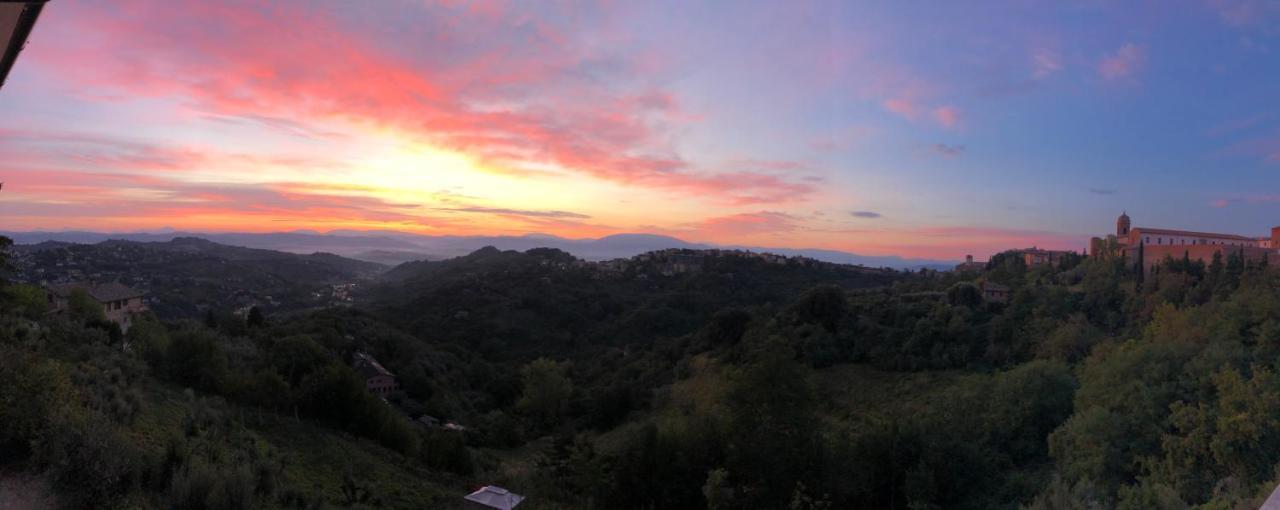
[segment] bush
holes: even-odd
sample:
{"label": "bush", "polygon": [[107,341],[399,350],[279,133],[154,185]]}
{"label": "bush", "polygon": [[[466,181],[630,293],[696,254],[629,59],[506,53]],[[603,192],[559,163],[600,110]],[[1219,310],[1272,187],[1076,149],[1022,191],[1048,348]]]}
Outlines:
{"label": "bush", "polygon": [[165,360],[170,380],[204,391],[216,393],[221,392],[228,373],[226,355],[218,344],[218,337],[211,332],[195,329],[186,329],[174,335]]}

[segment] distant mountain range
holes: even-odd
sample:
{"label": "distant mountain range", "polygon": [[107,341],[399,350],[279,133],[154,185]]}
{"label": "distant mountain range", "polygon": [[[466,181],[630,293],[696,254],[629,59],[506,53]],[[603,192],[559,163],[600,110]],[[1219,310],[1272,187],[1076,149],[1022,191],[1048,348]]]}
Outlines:
{"label": "distant mountain range", "polygon": [[311,231],[268,233],[217,233],[163,232],[109,233],[78,231],[46,232],[0,232],[18,244],[32,244],[50,241],[74,243],[96,243],[113,239],[143,242],[164,242],[183,237],[198,237],[222,244],[295,253],[327,252],[352,258],[389,265],[415,260],[437,260],[462,256],[488,245],[499,249],[523,251],[539,247],[556,248],[587,260],[605,260],[630,257],[645,252],[670,248],[701,249],[740,249],[791,256],[803,256],[828,262],[900,269],[951,269],[955,261],[904,258],[896,256],[872,256],[834,250],[715,245],[689,242],[674,237],[650,234],[619,234],[593,239],[571,239],[545,234],[530,234],[522,236],[433,236],[390,231],[366,231],[336,230],[324,234]]}

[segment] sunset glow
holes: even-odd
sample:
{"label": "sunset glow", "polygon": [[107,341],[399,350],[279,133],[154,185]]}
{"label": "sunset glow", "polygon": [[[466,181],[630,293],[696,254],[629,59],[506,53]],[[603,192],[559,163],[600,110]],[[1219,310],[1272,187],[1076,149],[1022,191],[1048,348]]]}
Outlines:
{"label": "sunset glow", "polygon": [[[888,12],[875,3],[510,3],[497,1],[269,2],[56,1],[46,9],[0,99],[0,230],[189,230],[193,231],[390,230],[430,234],[551,234],[574,238],[643,231],[720,244],[826,249],[951,259],[1013,247],[1084,248],[1089,236],[1105,232],[1120,210],[1190,229],[1252,233],[1276,223],[1280,116],[1267,110],[1280,83],[1280,62],[1268,55],[1276,41],[1277,13],[1208,1],[1157,13],[1139,5],[1013,3],[976,13],[973,6],[928,4]],[[1216,98],[1196,92],[1243,81],[1254,83]]]}

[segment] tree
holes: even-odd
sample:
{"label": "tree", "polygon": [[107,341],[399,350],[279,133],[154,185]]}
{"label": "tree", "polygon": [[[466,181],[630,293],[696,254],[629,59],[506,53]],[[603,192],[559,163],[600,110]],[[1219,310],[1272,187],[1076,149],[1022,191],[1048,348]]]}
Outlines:
{"label": "tree", "polygon": [[710,347],[724,346],[737,344],[745,333],[753,317],[749,312],[735,308],[723,309],[715,313],[707,324],[701,331],[701,336],[706,340]]}
{"label": "tree", "polygon": [[831,285],[823,285],[810,290],[794,303],[791,308],[801,323],[815,323],[834,333],[839,322],[846,312],[847,304],[844,290],[839,287]]}
{"label": "tree", "polygon": [[74,397],[74,391],[66,371],[60,364],[17,349],[0,347],[0,458],[17,460],[24,459],[33,452],[39,438],[67,407]]}
{"label": "tree", "polygon": [[47,311],[46,292],[39,287],[32,285],[16,284],[4,285],[0,284],[0,301],[11,309],[31,319],[38,319]]}
{"label": "tree", "polygon": [[790,501],[797,483],[811,479],[815,472],[819,441],[813,391],[807,381],[806,368],[794,360],[794,352],[782,338],[773,337],[754,352],[749,363],[733,375],[725,399],[729,422],[729,442],[726,468],[743,491],[753,493],[752,502],[763,507],[783,507]]}
{"label": "tree", "polygon": [[0,285],[7,283],[4,277],[12,268],[9,262],[9,250],[13,243],[11,239],[4,236],[0,236]]}
{"label": "tree", "polygon": [[542,426],[551,426],[558,422],[566,404],[573,391],[572,383],[565,374],[565,366],[547,358],[540,358],[531,362],[521,370],[523,386],[523,393],[517,404],[518,408],[531,416]]}
{"label": "tree", "polygon": [[947,300],[953,306],[963,306],[971,308],[975,308],[981,305],[983,298],[982,291],[974,284],[970,282],[959,282],[947,289]]}
{"label": "tree", "polygon": [[278,340],[268,349],[267,358],[270,363],[283,378],[293,387],[297,387],[303,379],[312,373],[334,362],[332,354],[317,342],[309,335],[292,335]]}
{"label": "tree", "polygon": [[107,321],[103,305],[96,300],[83,288],[75,288],[71,292],[68,298],[68,312],[72,318],[82,323],[95,321],[99,322],[103,322]]}
{"label": "tree", "polygon": [[265,323],[265,318],[257,305],[250,308],[248,313],[246,323],[249,328],[257,328],[263,326]]}
{"label": "tree", "polygon": [[218,344],[216,335],[206,330],[189,329],[175,334],[167,351],[166,364],[170,378],[176,382],[204,391],[215,392],[221,391],[227,375],[227,356]]}
{"label": "tree", "polygon": [[1145,243],[1140,242],[1138,246],[1135,267],[1135,275],[1138,288],[1141,288],[1145,277]]}

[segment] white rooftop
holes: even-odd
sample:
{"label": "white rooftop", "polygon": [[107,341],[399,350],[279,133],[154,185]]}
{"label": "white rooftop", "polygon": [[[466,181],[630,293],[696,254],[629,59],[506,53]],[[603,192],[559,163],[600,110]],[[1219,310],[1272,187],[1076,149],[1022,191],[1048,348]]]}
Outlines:
{"label": "white rooftop", "polygon": [[464,499],[487,506],[491,508],[503,510],[509,510],[513,509],[523,501],[524,497],[520,495],[513,493],[503,488],[494,486],[486,486],[466,496]]}

